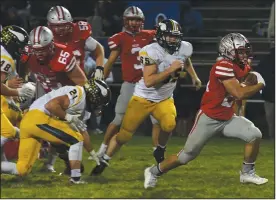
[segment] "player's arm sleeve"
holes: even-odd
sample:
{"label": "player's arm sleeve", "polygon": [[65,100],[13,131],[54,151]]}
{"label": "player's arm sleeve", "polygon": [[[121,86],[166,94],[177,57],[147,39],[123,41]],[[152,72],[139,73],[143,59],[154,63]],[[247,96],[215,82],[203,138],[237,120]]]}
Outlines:
{"label": "player's arm sleeve", "polygon": [[86,39],[84,49],[87,51],[94,51],[96,49],[98,42],[99,41],[97,41],[92,37],[90,36]]}
{"label": "player's arm sleeve", "polygon": [[114,50],[120,47],[121,45],[121,39],[119,34],[116,34],[112,36],[108,39],[108,43],[110,50]]}
{"label": "player's arm sleeve", "polygon": [[68,87],[68,92],[65,94],[68,96],[70,104],[69,102],[69,104],[68,108],[75,106],[80,103],[82,99],[84,96],[84,91],[83,87],[79,86],[72,86]]}
{"label": "player's arm sleeve", "polygon": [[214,73],[217,78],[221,80],[225,80],[227,79],[234,78],[235,76],[234,70],[233,69],[230,65],[224,64],[223,65],[219,63],[213,67],[216,69],[214,69]]}
{"label": "player's arm sleeve", "polygon": [[145,66],[157,64],[157,59],[155,55],[154,56],[153,52],[148,50],[149,49],[143,48],[139,51],[139,53],[140,63]]}

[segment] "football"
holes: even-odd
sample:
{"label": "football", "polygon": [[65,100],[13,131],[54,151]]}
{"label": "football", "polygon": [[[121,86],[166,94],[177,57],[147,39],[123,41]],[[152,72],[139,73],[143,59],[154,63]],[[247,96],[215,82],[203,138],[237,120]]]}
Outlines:
{"label": "football", "polygon": [[252,73],[248,73],[248,75],[247,75],[242,83],[243,84],[247,86],[257,85],[256,84],[258,83],[257,76],[256,75]]}

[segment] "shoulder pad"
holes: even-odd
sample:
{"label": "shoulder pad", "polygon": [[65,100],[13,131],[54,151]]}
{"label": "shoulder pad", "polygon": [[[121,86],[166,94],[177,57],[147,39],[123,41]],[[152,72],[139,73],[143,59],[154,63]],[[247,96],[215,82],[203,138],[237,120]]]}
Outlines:
{"label": "shoulder pad", "polygon": [[156,50],[152,48],[152,47],[151,43],[150,45],[147,45],[140,50],[139,52],[140,60],[141,64],[146,65],[150,65],[155,64],[157,63],[157,59]]}
{"label": "shoulder pad", "polygon": [[193,51],[193,47],[191,43],[186,41],[181,41],[181,49],[183,52],[185,56],[190,57],[192,55]]}

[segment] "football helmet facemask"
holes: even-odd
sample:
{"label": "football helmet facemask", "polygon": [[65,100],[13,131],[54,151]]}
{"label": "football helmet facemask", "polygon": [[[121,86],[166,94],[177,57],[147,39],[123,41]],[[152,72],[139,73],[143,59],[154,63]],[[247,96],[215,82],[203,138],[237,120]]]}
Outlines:
{"label": "football helmet facemask", "polygon": [[37,27],[31,31],[30,36],[30,45],[32,53],[35,55],[38,61],[43,62],[47,60],[53,55],[54,47],[53,39],[53,35],[52,31],[48,28],[44,26],[39,26]]}
{"label": "football helmet facemask", "polygon": [[126,9],[123,14],[124,26],[126,30],[132,32],[132,33],[136,33],[143,29],[144,22],[145,18],[143,13],[141,9],[135,6],[131,6]]}
{"label": "football helmet facemask", "polygon": [[60,41],[65,40],[73,31],[73,19],[69,10],[61,6],[53,6],[48,12],[47,17],[48,27],[50,28],[54,35],[55,39],[59,40]]}
{"label": "football helmet facemask", "polygon": [[103,106],[107,106],[111,99],[111,92],[108,86],[105,82],[101,80],[97,80],[92,78],[93,79],[88,80],[86,84],[84,85],[84,89],[86,93],[86,97],[88,104],[89,104],[95,108],[97,108]]}
{"label": "football helmet facemask", "polygon": [[172,54],[177,51],[180,47],[183,35],[182,30],[179,24],[179,23],[174,20],[170,19],[166,19],[161,22],[158,25],[156,33],[156,39],[159,45],[165,49],[168,53]]}
{"label": "football helmet facemask", "polygon": [[223,57],[237,64],[241,67],[244,67],[244,65],[248,64],[248,60],[253,58],[252,49],[252,47],[247,38],[243,35],[239,33],[232,33],[228,34],[222,38],[219,44],[219,56]]}

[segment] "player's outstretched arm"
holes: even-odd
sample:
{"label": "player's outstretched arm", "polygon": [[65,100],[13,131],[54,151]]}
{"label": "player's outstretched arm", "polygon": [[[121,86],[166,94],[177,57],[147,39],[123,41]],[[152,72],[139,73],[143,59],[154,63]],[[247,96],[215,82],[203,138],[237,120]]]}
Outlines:
{"label": "player's outstretched arm", "polygon": [[250,86],[242,87],[239,82],[236,78],[232,78],[224,80],[222,82],[228,93],[229,93],[236,98],[240,100],[245,99],[246,99],[252,96],[263,88],[265,84],[260,82],[258,84]]}
{"label": "player's outstretched arm", "polygon": [[192,62],[190,58],[188,58],[185,63],[185,68],[187,72],[188,72],[192,79],[193,83],[196,87],[196,90],[199,90],[201,88],[202,84],[201,80],[198,78],[197,74],[194,69],[193,66]]}
{"label": "player's outstretched arm", "polygon": [[104,66],[104,77],[105,79],[109,77],[109,75],[112,70],[113,65],[117,59],[120,54],[120,52],[121,52],[119,48],[112,50],[107,61]]}

